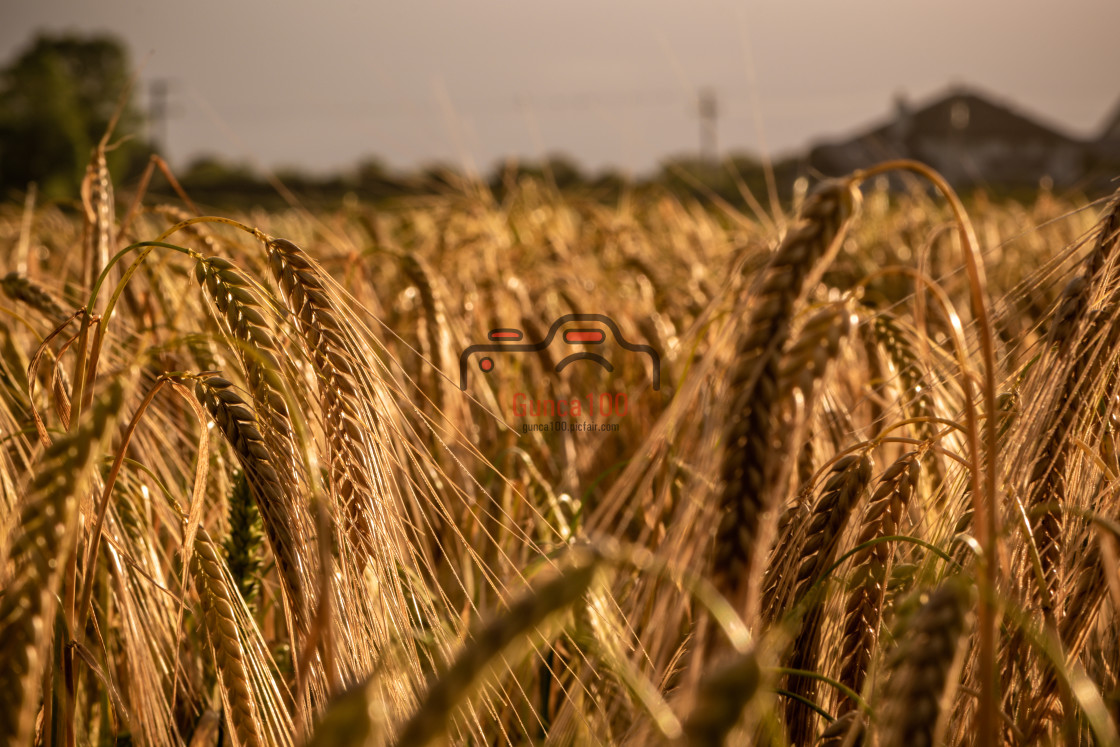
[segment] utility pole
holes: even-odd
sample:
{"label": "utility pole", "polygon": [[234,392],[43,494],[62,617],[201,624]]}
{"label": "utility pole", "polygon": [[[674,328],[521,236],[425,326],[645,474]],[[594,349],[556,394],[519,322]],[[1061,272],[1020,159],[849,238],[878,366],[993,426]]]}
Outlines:
{"label": "utility pole", "polygon": [[698,109],[700,124],[700,155],[702,160],[714,164],[718,158],[717,129],[718,108],[716,92],[712,89],[708,88],[700,90],[698,98]]}
{"label": "utility pole", "polygon": [[169,112],[167,103],[169,90],[169,83],[167,79],[153,79],[149,85],[149,98],[148,115],[150,144],[155,153],[165,155],[167,143],[167,123]]}

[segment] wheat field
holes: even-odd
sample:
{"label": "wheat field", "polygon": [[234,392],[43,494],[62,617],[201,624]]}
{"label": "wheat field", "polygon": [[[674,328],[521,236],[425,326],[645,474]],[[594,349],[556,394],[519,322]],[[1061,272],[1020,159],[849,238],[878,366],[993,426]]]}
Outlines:
{"label": "wheat field", "polygon": [[[740,211],[719,201],[630,192],[609,206],[527,178],[499,200],[477,183],[384,207],[349,199],[341,209],[205,216],[188,200],[159,205],[119,185],[95,157],[78,208],[29,202],[0,205],[0,312],[0,744],[94,745],[720,745],[1120,744],[1120,563],[1120,320],[1120,202],[1038,194],[1028,203],[959,197],[921,164],[893,163],[801,191],[788,211]],[[540,341],[567,314],[607,314],[625,338],[651,346],[660,361],[622,355],[611,367],[557,362],[555,348],[462,368],[461,355],[500,328]]]}

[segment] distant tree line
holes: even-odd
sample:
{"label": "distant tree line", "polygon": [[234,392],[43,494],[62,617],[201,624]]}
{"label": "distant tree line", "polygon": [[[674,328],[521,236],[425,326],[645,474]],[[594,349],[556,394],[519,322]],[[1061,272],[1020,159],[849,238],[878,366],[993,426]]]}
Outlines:
{"label": "distant tree line", "polygon": [[[315,177],[290,168],[271,175],[308,205],[332,206],[351,195],[365,200],[380,201],[485,188],[500,202],[529,180],[559,192],[605,202],[616,201],[625,191],[659,189],[684,198],[693,197],[709,202],[715,198],[744,209],[752,198],[768,207],[771,188],[787,202],[798,177],[805,175],[802,160],[790,158],[772,165],[769,179],[760,161],[745,155],[732,156],[715,163],[692,157],[667,158],[653,174],[635,177],[609,170],[589,173],[567,156],[555,154],[540,160],[511,159],[497,164],[482,177],[470,177],[448,164],[435,164],[410,172],[394,171],[374,157],[343,173]],[[208,156],[195,160],[179,176],[183,188],[199,203],[242,208],[249,204],[272,208],[285,204],[273,181],[246,164],[232,163]]]}

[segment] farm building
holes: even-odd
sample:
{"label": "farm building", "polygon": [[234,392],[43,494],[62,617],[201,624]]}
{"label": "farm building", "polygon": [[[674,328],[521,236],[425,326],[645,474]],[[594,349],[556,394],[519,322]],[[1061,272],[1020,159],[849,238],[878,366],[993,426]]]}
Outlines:
{"label": "farm building", "polygon": [[1092,159],[1091,143],[1080,140],[975,90],[956,87],[917,108],[901,97],[896,100],[894,116],[888,121],[850,139],[819,144],[809,154],[809,166],[827,175],[838,175],[891,158],[913,158],[932,165],[956,187],[991,185],[1033,187],[1047,181],[1057,187],[1075,186],[1083,178]]}
{"label": "farm building", "polygon": [[1112,111],[1094,144],[1094,155],[1097,161],[1103,162],[1115,166],[1120,164],[1120,103],[1119,101]]}

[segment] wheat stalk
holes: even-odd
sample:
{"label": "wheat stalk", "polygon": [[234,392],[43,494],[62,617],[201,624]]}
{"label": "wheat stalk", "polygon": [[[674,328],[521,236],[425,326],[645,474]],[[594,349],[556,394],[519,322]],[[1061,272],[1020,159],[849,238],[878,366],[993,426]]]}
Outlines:
{"label": "wheat stalk", "polygon": [[839,356],[842,345],[852,328],[852,315],[845,304],[833,304],[819,311],[804,322],[796,339],[784,353],[781,365],[779,389],[784,397],[788,398],[793,389],[799,390],[806,403],[812,403],[817,382],[824,378],[828,365]]}
{"label": "wheat stalk", "polygon": [[[871,327],[877,340],[884,350],[896,371],[903,395],[903,409],[908,418],[931,418],[937,412],[931,384],[927,376],[921,359],[911,340],[916,333],[904,328],[891,313],[881,312],[873,317]],[[915,426],[922,439],[935,440],[936,426],[928,420],[922,420]]]}
{"label": "wheat stalk", "polygon": [[246,379],[273,455],[283,461],[276,466],[283,467],[293,486],[298,477],[298,459],[296,455],[294,431],[285,397],[280,362],[280,351],[249,281],[233,263],[220,257],[199,258],[195,272],[199,285],[205,288],[234,338],[240,342],[236,350],[245,368]]}
{"label": "wheat stalk", "polygon": [[[445,306],[434,271],[423,258],[414,253],[401,253],[400,259],[405,274],[418,290],[424,315],[424,342],[432,366],[438,373],[446,373],[447,346],[446,333],[448,323]],[[434,380],[439,384],[443,379],[437,376]]]}
{"label": "wheat stalk", "polygon": [[115,228],[115,202],[111,177],[106,159],[106,148],[112,128],[111,124],[109,129],[94,150],[81,186],[81,194],[85,215],[85,235],[84,250],[85,259],[84,288],[93,288],[103,269],[107,266],[116,241]]}
{"label": "wheat stalk", "polygon": [[1120,244],[1120,190],[1106,209],[1103,216],[1097,223],[1098,237],[1093,250],[1084,262],[1085,276],[1095,285],[1100,285],[1105,280],[1104,276],[1111,267],[1115,250]]}

